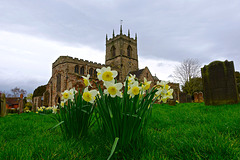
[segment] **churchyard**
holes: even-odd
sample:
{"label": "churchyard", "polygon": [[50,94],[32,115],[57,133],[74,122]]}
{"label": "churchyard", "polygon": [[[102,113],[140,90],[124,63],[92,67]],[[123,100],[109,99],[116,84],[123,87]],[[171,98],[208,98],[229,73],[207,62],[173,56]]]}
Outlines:
{"label": "churchyard", "polygon": [[[238,159],[240,151],[240,125],[239,120],[240,108],[239,104],[232,105],[210,106],[206,106],[202,103],[181,103],[174,106],[170,106],[166,104],[159,105],[157,104],[153,105],[152,115],[148,122],[146,133],[142,139],[143,141],[138,143],[133,149],[128,152],[124,153],[125,159],[202,159]],[[108,137],[103,133],[98,130],[97,125],[94,125],[87,138],[80,140],[72,140],[64,141],[59,127],[50,131],[49,129],[56,125],[56,121],[52,119],[52,115],[41,115],[33,113],[24,113],[20,115],[9,115],[4,118],[0,118],[0,157],[3,159],[107,159],[112,147]],[[117,155],[113,158],[118,159]]]}
{"label": "churchyard", "polygon": [[[121,92],[122,84],[104,83],[106,88],[103,92],[99,86],[99,92],[91,90],[85,88],[82,94],[80,92],[73,97],[75,90],[63,91],[62,96],[63,102],[56,111],[56,106],[52,107],[50,112],[42,110],[45,108],[38,108],[38,112],[33,112],[17,114],[7,114],[3,106],[5,102],[4,95],[1,95],[0,144],[0,157],[3,159],[240,159],[240,109],[238,88],[234,73],[233,62],[222,62],[216,61],[202,67],[203,92],[197,92],[193,94],[193,100],[191,96],[183,94],[179,96],[183,103],[172,102],[172,91],[166,83],[162,82],[157,85],[155,89],[149,91],[150,82],[144,80],[144,83],[140,85],[134,80],[133,76],[123,85],[128,89]],[[99,71],[100,78],[104,81],[112,81],[111,76],[114,76],[115,72],[107,69]],[[89,86],[89,79],[85,76],[84,85]],[[160,104],[153,103],[158,97],[160,100]],[[139,86],[146,92],[140,92]]]}

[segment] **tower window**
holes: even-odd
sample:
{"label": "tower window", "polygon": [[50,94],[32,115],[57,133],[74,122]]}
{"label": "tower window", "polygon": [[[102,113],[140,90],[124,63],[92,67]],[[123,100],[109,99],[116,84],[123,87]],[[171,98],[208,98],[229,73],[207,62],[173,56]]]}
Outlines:
{"label": "tower window", "polygon": [[90,68],[89,73],[92,78],[93,75],[93,68]]}
{"label": "tower window", "polygon": [[80,74],[83,75],[84,75],[84,67],[83,65],[80,69]]}
{"label": "tower window", "polygon": [[130,57],[131,57],[131,55],[132,49],[130,45],[129,45],[127,49],[127,56]]}
{"label": "tower window", "polygon": [[116,56],[116,49],[113,45],[111,48],[111,52],[113,58],[114,57]]}
{"label": "tower window", "polygon": [[57,75],[57,82],[56,89],[57,87],[57,92],[61,92],[61,74],[59,72]]}
{"label": "tower window", "polygon": [[79,66],[77,64],[75,67],[75,73],[79,73]]}

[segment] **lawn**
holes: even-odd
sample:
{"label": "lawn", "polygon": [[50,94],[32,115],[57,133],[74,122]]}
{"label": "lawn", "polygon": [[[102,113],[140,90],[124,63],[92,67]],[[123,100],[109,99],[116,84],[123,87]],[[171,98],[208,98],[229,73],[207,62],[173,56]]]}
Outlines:
{"label": "lawn", "polygon": [[[170,106],[166,104],[158,105],[153,105],[152,115],[148,122],[147,129],[147,133],[135,147],[133,147],[128,152],[116,153],[112,159],[200,159],[240,159],[240,104],[234,105],[206,106],[202,103],[185,103],[174,106]],[[97,124],[92,127],[87,138],[79,140],[64,140],[59,127],[52,130],[48,130],[58,123],[52,118],[53,114],[47,115],[40,115],[33,113],[24,113],[20,115],[12,114],[0,119],[0,159],[107,159],[110,153],[112,146],[108,139],[98,128]]]}

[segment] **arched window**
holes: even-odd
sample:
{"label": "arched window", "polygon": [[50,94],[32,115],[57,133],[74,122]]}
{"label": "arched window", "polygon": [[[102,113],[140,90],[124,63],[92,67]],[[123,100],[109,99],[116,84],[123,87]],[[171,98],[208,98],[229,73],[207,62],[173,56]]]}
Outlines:
{"label": "arched window", "polygon": [[93,75],[93,68],[90,68],[89,71],[90,76],[92,77]]}
{"label": "arched window", "polygon": [[130,57],[131,57],[131,55],[132,49],[130,45],[129,45],[127,49],[127,56]]}
{"label": "arched window", "polygon": [[97,72],[95,68],[94,73],[94,77],[97,77]]}
{"label": "arched window", "polygon": [[111,52],[113,58],[114,57],[116,56],[116,49],[113,45],[111,48]]}
{"label": "arched window", "polygon": [[57,85],[56,83],[57,92],[61,92],[61,74],[59,72],[57,75]]}
{"label": "arched window", "polygon": [[79,66],[77,64],[75,67],[75,73],[78,73],[79,75]]}
{"label": "arched window", "polygon": [[83,75],[84,75],[84,67],[83,65],[80,69],[80,74]]}

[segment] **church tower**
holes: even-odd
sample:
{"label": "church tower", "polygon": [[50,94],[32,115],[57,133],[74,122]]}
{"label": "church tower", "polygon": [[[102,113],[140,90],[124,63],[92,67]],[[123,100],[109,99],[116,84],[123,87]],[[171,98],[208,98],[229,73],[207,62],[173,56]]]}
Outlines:
{"label": "church tower", "polygon": [[123,34],[122,31],[122,25],[120,25],[120,34],[115,36],[114,31],[113,29],[113,33],[112,38],[108,39],[107,34],[106,37],[106,51],[105,64],[109,66],[113,69],[118,71],[119,77],[118,75],[118,80],[123,81],[126,77],[129,72],[136,71],[138,70],[138,63],[137,44],[137,34],[135,34],[135,39],[130,37],[130,32],[128,29],[128,35]]}

